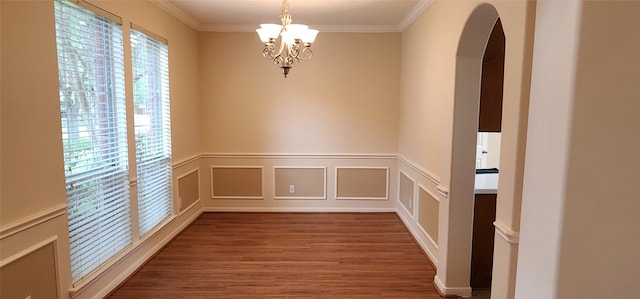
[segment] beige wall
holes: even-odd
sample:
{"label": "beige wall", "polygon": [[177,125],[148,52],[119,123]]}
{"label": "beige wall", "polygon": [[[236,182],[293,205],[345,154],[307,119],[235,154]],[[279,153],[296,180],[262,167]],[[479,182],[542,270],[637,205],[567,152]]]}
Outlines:
{"label": "beige wall", "polygon": [[[53,1],[4,1],[0,2],[1,18],[1,118],[1,141],[0,261],[4,261],[46,240],[53,238],[58,268],[56,284],[61,298],[67,298],[72,287],[70,269],[66,211],[66,200],[62,154],[61,127],[58,93],[57,66]],[[130,21],[169,40],[171,107],[174,162],[179,162],[174,168],[174,175],[179,176],[194,168],[192,157],[200,154],[200,125],[198,115],[197,33],[147,1],[92,1],[90,2],[123,18],[126,37]],[[144,242],[136,239],[130,253],[122,263],[112,265],[104,275],[75,289],[78,298],[99,297],[128,275],[193,217],[195,211],[201,211],[198,206],[194,211],[188,211]],[[38,272],[39,268],[35,267],[29,271]]]}
{"label": "beige wall", "polygon": [[1,1],[2,56],[1,141],[2,180],[0,218],[0,225],[7,225],[49,208],[66,204],[62,155],[61,125],[59,110],[55,32],[52,2],[28,1]]}
{"label": "beige wall", "polygon": [[[408,28],[402,34],[402,43],[401,56],[402,74],[399,135],[398,150],[399,154],[416,164],[437,175],[441,174],[442,164],[440,160],[443,142],[450,142],[451,138],[443,134],[442,126],[450,121],[450,116],[445,114],[444,103],[453,99],[454,66],[454,58],[461,29],[472,5],[462,2],[448,3],[441,1],[436,1],[430,5],[424,13]],[[454,9],[456,5],[460,6],[463,10]]]}
{"label": "beige wall", "polygon": [[414,216],[414,211],[413,207],[414,203],[414,196],[415,182],[404,173],[400,171],[400,176],[398,190],[399,190],[398,195],[398,200],[404,207],[408,211],[410,215]]}
{"label": "beige wall", "polygon": [[310,168],[293,168],[279,167],[274,169],[274,198],[287,199],[326,199],[327,190],[326,189],[326,168],[322,167]]}
{"label": "beige wall", "polygon": [[438,200],[424,189],[420,188],[418,193],[419,203],[418,222],[425,231],[433,241],[436,247],[438,243],[439,209],[439,204]]}
{"label": "beige wall", "polygon": [[388,196],[389,192],[388,188],[389,176],[389,168],[361,168],[341,167],[336,169],[336,199],[378,199],[389,200]]}
{"label": "beige wall", "polygon": [[200,200],[200,174],[199,167],[177,178],[177,195],[178,193],[180,211],[182,212],[186,210],[198,201]]}
{"label": "beige wall", "polygon": [[263,176],[264,172],[262,167],[216,167],[212,166],[211,169],[211,183],[210,181],[212,198],[235,198],[233,197],[261,199],[264,197],[263,192]]}
{"label": "beige wall", "polygon": [[262,46],[255,33],[204,33],[200,34],[199,61],[200,65],[201,109],[203,152],[208,153],[271,153],[314,154],[319,153],[342,154],[396,154],[400,76],[400,33],[359,34],[355,33],[321,33],[313,46],[314,56],[311,60],[295,65],[285,80],[279,68],[261,56]]}
{"label": "beige wall", "polygon": [[[561,261],[558,280],[558,298],[578,297],[587,298],[600,298],[611,296],[612,290],[623,299],[638,296],[636,277],[640,277],[640,228],[637,215],[640,208],[640,119],[637,115],[640,111],[640,39],[637,32],[640,27],[640,1],[616,1],[612,3],[601,1],[583,1],[578,48],[569,156],[567,160],[567,175],[561,247],[559,257]],[[584,285],[597,285],[606,286],[593,291],[586,291]]]}

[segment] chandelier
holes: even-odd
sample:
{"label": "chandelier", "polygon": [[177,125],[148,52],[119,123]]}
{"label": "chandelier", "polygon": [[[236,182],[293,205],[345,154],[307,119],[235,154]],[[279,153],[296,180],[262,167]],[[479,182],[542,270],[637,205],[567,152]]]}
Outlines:
{"label": "chandelier", "polygon": [[[260,39],[264,44],[264,48],[262,54],[264,58],[272,60],[274,64],[279,65],[284,76],[286,78],[293,64],[297,63],[301,60],[308,60],[312,57],[313,53],[311,49],[311,45],[314,41],[319,31],[312,29],[305,25],[299,24],[292,24],[292,18],[288,11],[288,0],[283,0],[281,11],[281,25],[277,24],[261,24],[260,28],[256,29]],[[280,37],[280,43],[276,42]]]}

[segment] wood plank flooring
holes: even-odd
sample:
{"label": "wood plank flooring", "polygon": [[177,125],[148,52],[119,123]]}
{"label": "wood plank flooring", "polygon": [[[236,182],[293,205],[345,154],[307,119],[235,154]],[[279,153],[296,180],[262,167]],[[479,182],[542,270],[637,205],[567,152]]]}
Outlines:
{"label": "wood plank flooring", "polygon": [[109,298],[307,298],[440,298],[432,283],[435,270],[395,213],[204,213],[182,232],[151,260],[111,294]]}

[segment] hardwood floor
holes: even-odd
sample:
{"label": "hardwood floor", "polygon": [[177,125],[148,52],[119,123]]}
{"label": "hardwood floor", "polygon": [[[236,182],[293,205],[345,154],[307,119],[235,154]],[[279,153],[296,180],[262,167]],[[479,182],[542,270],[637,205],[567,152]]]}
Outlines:
{"label": "hardwood floor", "polygon": [[395,213],[204,213],[182,232],[135,274],[111,294],[109,298],[363,298],[441,298],[432,284],[435,270]]}

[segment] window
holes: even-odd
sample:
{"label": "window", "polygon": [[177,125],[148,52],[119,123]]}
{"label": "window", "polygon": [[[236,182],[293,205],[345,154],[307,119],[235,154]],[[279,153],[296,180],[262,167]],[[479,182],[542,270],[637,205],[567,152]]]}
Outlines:
{"label": "window", "polygon": [[75,283],[132,243],[131,230],[127,139],[125,103],[122,27],[118,22],[67,2],[55,1],[55,12],[59,73],[59,80],[63,146],[68,208],[72,277]]}
{"label": "window", "polygon": [[[126,99],[124,79],[123,29],[120,18],[81,1],[77,5],[65,0],[55,0],[55,10],[62,131],[69,223],[72,279],[75,285],[119,253],[128,248],[172,214],[172,179],[168,63],[168,48],[166,42],[134,27],[130,35],[133,87],[133,98]],[[135,167],[137,175],[137,193],[131,191],[129,167]],[[132,103],[134,118],[128,132],[126,106]],[[129,146],[127,140],[135,140],[135,146]],[[127,157],[132,157],[135,151],[135,161],[129,161]],[[131,210],[138,210],[138,215],[132,215]]]}
{"label": "window", "polygon": [[138,203],[140,236],[145,234],[172,213],[172,198],[171,183],[172,177],[169,98],[168,69],[168,52],[166,43],[148,35],[135,28],[131,30],[131,48],[132,54],[134,117],[136,149],[136,158],[138,178]]}

